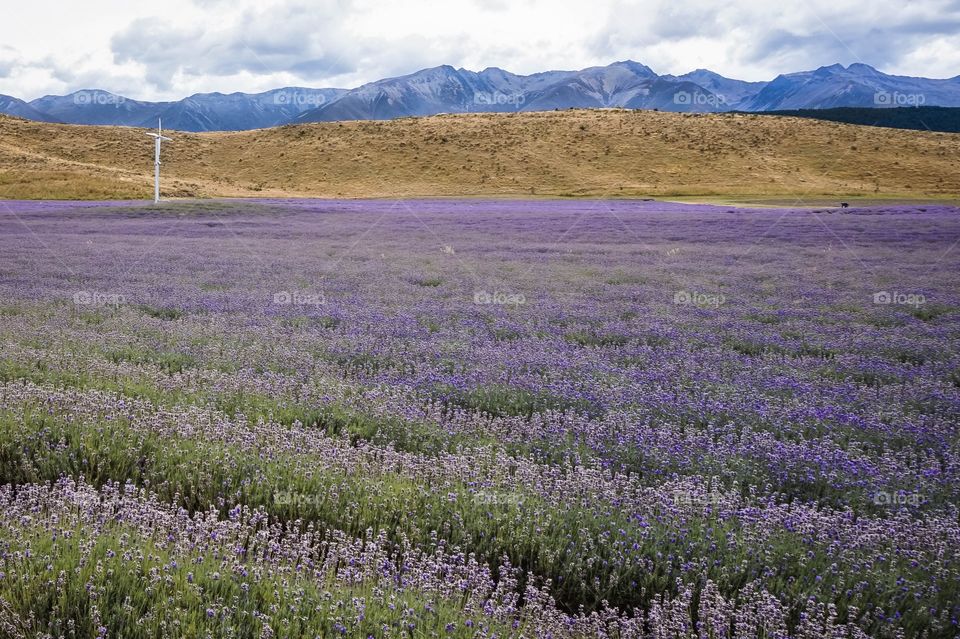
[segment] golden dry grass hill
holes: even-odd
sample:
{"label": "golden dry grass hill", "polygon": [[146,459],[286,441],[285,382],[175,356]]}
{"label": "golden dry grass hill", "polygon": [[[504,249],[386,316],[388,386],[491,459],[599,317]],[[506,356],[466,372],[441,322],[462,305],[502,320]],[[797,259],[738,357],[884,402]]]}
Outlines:
{"label": "golden dry grass hill", "polygon": [[[960,199],[960,135],[867,127],[796,118],[741,114],[690,114],[621,110],[572,110],[540,113],[443,115],[393,120],[322,123],[241,132],[171,133],[175,141],[163,146],[164,195],[184,197],[231,196],[390,197],[437,196],[505,196],[680,197],[741,200],[751,198],[795,204],[819,199],[854,198]],[[0,116],[0,198],[149,198],[152,192],[152,144],[144,129],[47,124]]]}

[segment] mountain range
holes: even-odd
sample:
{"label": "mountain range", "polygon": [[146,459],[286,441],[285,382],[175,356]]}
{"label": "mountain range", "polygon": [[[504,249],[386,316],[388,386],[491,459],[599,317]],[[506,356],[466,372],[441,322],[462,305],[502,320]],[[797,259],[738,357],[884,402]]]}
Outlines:
{"label": "mountain range", "polygon": [[866,64],[832,65],[809,71],[781,75],[768,82],[749,82],[728,78],[703,68],[683,75],[659,75],[648,67],[632,60],[574,71],[551,71],[522,76],[494,67],[475,72],[446,65],[369,83],[353,89],[287,87],[261,93],[199,93],[178,101],[156,102],[139,101],[98,89],[78,91],[64,96],[47,95],[29,102],[0,94],[0,113],[46,122],[153,127],[160,117],[167,129],[190,131],[236,131],[310,122],[353,120],[380,120],[445,113],[539,111],[573,108],[626,108],[684,112],[769,111],[847,107],[874,108],[916,106],[960,107],[960,75],[947,80],[888,75]]}

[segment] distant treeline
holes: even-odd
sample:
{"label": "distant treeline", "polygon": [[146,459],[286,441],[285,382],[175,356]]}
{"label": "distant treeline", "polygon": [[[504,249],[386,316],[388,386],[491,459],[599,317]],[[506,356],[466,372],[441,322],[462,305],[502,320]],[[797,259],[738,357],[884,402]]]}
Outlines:
{"label": "distant treeline", "polygon": [[956,133],[960,132],[960,107],[946,107],[922,106],[922,107],[874,108],[845,107],[826,109],[807,109],[760,112],[758,114],[802,117],[853,124],[903,129],[922,130]]}

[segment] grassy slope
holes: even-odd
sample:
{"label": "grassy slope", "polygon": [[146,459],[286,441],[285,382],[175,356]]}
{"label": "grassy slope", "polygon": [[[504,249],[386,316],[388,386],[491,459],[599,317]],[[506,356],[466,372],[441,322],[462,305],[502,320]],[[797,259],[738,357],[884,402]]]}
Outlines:
{"label": "grassy slope", "polygon": [[[323,123],[235,133],[176,134],[164,151],[165,191],[172,196],[266,196],[385,197],[445,195],[474,196],[630,196],[800,199],[865,197],[878,198],[960,198],[960,137],[954,134],[882,129],[803,119],[740,114],[698,115],[618,110],[543,112],[544,113],[447,115],[380,122]],[[148,197],[152,184],[152,143],[139,128],[49,125],[0,116],[0,198],[105,198]]]}

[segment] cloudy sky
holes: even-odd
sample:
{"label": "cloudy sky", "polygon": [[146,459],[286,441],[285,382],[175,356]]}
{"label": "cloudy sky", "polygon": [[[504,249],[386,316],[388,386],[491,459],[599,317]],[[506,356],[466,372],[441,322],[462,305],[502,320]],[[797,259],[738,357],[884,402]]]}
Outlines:
{"label": "cloudy sky", "polygon": [[768,80],[780,73],[862,61],[888,73],[942,77],[960,76],[960,0],[311,0],[82,0],[27,0],[0,20],[0,92],[27,99],[86,88],[102,88],[137,99],[176,99],[201,91],[257,91],[284,86],[347,87],[444,63],[476,70],[495,65],[521,74],[554,69],[576,69],[629,58],[646,64],[659,73],[681,73],[702,67],[746,80]]}

